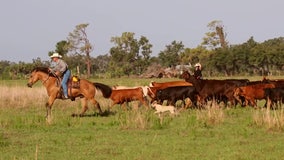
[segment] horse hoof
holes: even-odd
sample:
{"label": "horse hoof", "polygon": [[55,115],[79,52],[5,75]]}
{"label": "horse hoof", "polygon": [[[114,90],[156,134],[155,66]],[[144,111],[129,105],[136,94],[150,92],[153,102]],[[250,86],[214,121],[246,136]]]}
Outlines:
{"label": "horse hoof", "polygon": [[78,117],[78,114],[73,113],[71,116],[74,117]]}

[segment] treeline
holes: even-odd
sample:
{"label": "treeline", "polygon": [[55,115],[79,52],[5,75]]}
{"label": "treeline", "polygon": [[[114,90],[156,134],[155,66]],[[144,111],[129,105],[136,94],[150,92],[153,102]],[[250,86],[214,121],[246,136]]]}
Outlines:
{"label": "treeline", "polygon": [[[110,41],[113,43],[113,47],[110,48],[109,53],[103,54],[96,57],[91,57],[90,54],[93,50],[95,45],[90,42],[88,36],[86,29],[89,24],[80,24],[75,27],[74,31],[69,33],[67,40],[63,40],[57,43],[54,50],[47,53],[50,55],[54,52],[58,52],[68,64],[73,74],[88,78],[93,77],[117,77],[135,75],[141,75],[149,70],[153,71],[157,66],[167,68],[174,68],[179,65],[193,66],[196,63],[201,63],[204,77],[217,76],[245,76],[260,75],[264,76],[269,75],[283,75],[284,63],[284,37],[269,39],[263,42],[256,42],[252,36],[245,43],[231,45],[227,40],[222,21],[215,20],[208,24],[209,32],[206,33],[201,44],[194,48],[185,47],[182,41],[173,41],[155,56],[152,55],[152,45],[146,36],[142,36],[137,38],[133,32],[125,32],[120,36],[112,37]],[[35,67],[40,66],[49,66],[51,61],[42,61],[40,58],[32,59],[32,63],[18,62],[0,61],[0,74],[2,79],[14,79],[25,78],[30,71]],[[195,68],[191,67],[192,71]]]}
{"label": "treeline", "polygon": [[[147,69],[147,68],[158,64],[164,67],[173,67],[177,65],[193,65],[199,61],[202,65],[203,73],[205,77],[216,76],[228,76],[277,75],[283,75],[284,59],[284,37],[270,39],[260,43],[255,41],[252,36],[248,41],[241,44],[233,45],[226,47],[219,47],[212,49],[208,49],[204,46],[201,45],[195,48],[186,48],[182,42],[173,41],[170,45],[166,45],[165,49],[158,54],[158,56],[151,56],[151,48],[152,46],[147,39],[148,38],[142,36],[140,39],[135,39],[133,33],[125,33],[120,37],[116,37],[117,43],[116,41],[115,46],[110,49],[110,53],[90,58],[91,62],[91,77],[116,77],[143,74]],[[18,79],[25,78],[32,69],[37,66],[49,66],[51,61],[42,61],[40,58],[32,59],[33,63],[0,61],[0,69],[1,79]],[[63,57],[68,64],[73,74],[87,75],[86,64],[86,56],[79,54],[67,54]],[[127,37],[125,41],[121,40]]]}
{"label": "treeline", "polygon": [[221,76],[230,76],[241,75],[245,76],[258,75],[264,76],[271,75],[283,75],[284,63],[284,37],[281,37],[267,40],[261,43],[255,42],[252,36],[248,41],[242,44],[232,45],[227,48],[217,48],[211,51],[208,55],[203,57],[199,60],[205,65],[204,71],[206,71],[208,75]]}

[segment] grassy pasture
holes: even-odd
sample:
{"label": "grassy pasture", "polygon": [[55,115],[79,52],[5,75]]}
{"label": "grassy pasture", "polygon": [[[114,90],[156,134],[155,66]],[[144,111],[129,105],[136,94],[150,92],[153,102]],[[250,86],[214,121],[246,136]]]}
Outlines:
{"label": "grassy pasture", "polygon": [[[250,107],[243,108],[239,106],[232,108],[223,108],[213,105],[204,110],[190,109],[180,112],[178,116],[163,115],[159,117],[153,114],[154,110],[146,110],[143,106],[137,109],[123,110],[120,106],[115,106],[110,114],[103,116],[93,114],[97,111],[90,107],[85,117],[71,117],[71,113],[79,113],[81,108],[79,99],[74,102],[57,100],[53,107],[52,114],[53,120],[52,124],[47,124],[45,120],[45,104],[47,97],[45,90],[39,81],[32,89],[25,86],[26,81],[0,81],[0,159],[70,159],[136,159],[203,159],[281,159],[284,155],[283,110],[269,111],[262,109],[256,110]],[[111,86],[116,84],[132,86],[139,85],[148,85],[152,79],[122,79],[99,79],[91,81],[100,82]],[[112,101],[103,98],[96,97],[105,111]],[[174,79],[153,79],[157,81],[170,81]],[[134,108],[138,104],[134,102],[130,104]],[[260,101],[259,106],[264,102]]]}

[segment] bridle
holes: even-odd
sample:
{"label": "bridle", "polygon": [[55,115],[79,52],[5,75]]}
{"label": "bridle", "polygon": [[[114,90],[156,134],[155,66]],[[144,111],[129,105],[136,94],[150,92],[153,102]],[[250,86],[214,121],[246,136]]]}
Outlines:
{"label": "bridle", "polygon": [[49,70],[48,77],[44,80],[43,80],[42,84],[44,84],[48,81],[51,76],[49,75],[52,74],[57,80],[57,86],[59,84],[60,80],[60,79],[54,72],[50,71]]}

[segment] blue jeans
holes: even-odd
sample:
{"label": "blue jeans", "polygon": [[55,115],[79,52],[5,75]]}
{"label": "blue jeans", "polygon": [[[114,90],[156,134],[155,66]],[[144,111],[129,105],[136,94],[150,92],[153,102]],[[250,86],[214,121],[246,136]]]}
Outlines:
{"label": "blue jeans", "polygon": [[63,92],[65,97],[68,97],[68,89],[67,85],[68,79],[69,79],[71,75],[71,71],[68,69],[63,76],[63,78],[61,83],[62,89],[63,87]]}

